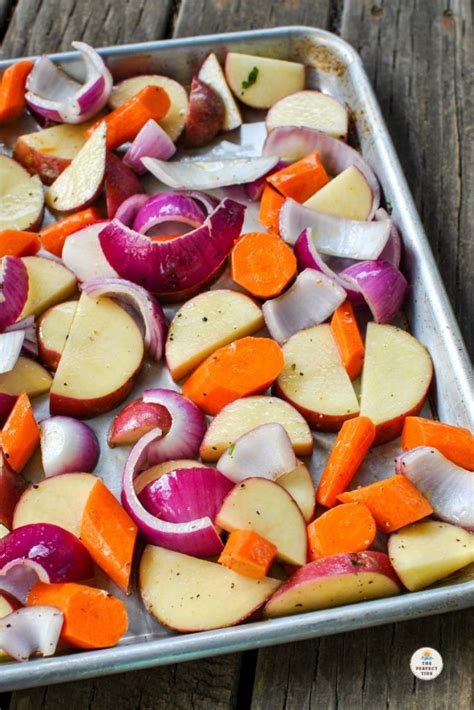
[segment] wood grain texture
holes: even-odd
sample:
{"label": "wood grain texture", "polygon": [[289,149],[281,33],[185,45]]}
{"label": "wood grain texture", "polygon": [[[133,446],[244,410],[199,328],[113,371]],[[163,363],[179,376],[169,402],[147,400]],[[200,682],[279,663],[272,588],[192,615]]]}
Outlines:
{"label": "wood grain texture", "polygon": [[372,82],[422,219],[450,299],[471,353],[474,353],[474,290],[472,286],[472,270],[474,263],[474,241],[472,237],[472,226],[474,219],[474,174],[472,168],[474,153],[474,74],[472,70],[472,4],[466,0],[345,0],[341,33],[360,53]]}

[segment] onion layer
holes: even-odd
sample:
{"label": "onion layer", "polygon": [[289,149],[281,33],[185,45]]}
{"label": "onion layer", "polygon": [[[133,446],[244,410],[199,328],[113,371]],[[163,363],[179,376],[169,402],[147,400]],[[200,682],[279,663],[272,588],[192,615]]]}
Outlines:
{"label": "onion layer", "polygon": [[0,333],[17,320],[20,315],[27,300],[29,279],[26,267],[20,258],[12,256],[6,256],[1,260],[0,269]]}
{"label": "onion layer", "polygon": [[145,234],[155,226],[168,222],[179,222],[190,226],[196,228],[202,225],[206,218],[206,214],[204,212],[191,197],[178,193],[160,193],[148,199],[139,210],[133,222],[133,229],[141,234]]}
{"label": "onion layer", "polygon": [[395,223],[391,220],[387,211],[383,208],[379,208],[376,212],[374,218],[377,221],[390,220],[391,224],[390,233],[386,246],[379,256],[380,260],[391,262],[394,267],[399,269],[401,258],[402,242],[400,233]]}
{"label": "onion layer", "polygon": [[45,657],[54,655],[64,620],[63,614],[56,607],[39,605],[19,609],[0,619],[0,647],[11,657],[19,661],[25,661],[35,654]]}
{"label": "onion layer", "polygon": [[340,272],[339,277],[342,283],[346,283],[348,288],[358,291],[362,294],[373,315],[375,321],[379,323],[390,323],[401,308],[407,288],[407,281],[398,269],[388,262],[378,260],[360,262],[349,267]]}
{"label": "onion layer", "polygon": [[93,471],[98,461],[100,450],[96,435],[88,425],[71,417],[58,415],[43,420],[40,424],[41,440],[41,453],[44,472],[46,478],[67,473],[80,472],[89,473]]}
{"label": "onion layer", "polygon": [[166,161],[176,152],[176,148],[173,142],[156,121],[150,119],[143,127],[138,134],[125,154],[123,161],[125,164],[139,174],[144,174],[147,170],[142,163],[142,158],[149,157]]}
{"label": "onion layer", "polygon": [[131,196],[124,200],[118,208],[114,216],[114,217],[122,222],[125,226],[130,227],[132,226],[133,222],[141,207],[151,198],[146,194],[140,193]]}
{"label": "onion layer", "polygon": [[104,255],[99,239],[99,235],[104,228],[111,223],[105,220],[90,225],[70,235],[66,240],[63,249],[62,258],[65,265],[74,273],[77,278],[81,282],[99,278],[113,278],[118,276],[117,272],[111,266]]}
{"label": "onion layer", "polygon": [[0,374],[11,371],[14,367],[17,361],[19,355],[22,349],[25,337],[25,330],[17,330],[12,332],[5,332],[0,335]]}

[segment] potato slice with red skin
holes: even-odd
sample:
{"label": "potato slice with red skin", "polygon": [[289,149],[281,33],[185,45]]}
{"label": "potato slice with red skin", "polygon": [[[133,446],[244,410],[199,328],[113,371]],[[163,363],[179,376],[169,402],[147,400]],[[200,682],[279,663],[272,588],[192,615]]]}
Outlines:
{"label": "potato slice with red skin", "polygon": [[40,179],[36,176],[31,176],[19,163],[5,155],[0,155],[0,230],[17,230],[36,231],[41,224],[44,208],[44,191]]}
{"label": "potato slice with red skin", "polygon": [[65,346],[77,305],[76,301],[70,301],[58,304],[47,310],[38,321],[36,327],[39,356],[43,363],[52,370],[56,370],[63,351]]}
{"label": "potato slice with red skin", "polygon": [[188,147],[199,147],[207,144],[223,129],[225,117],[225,108],[224,103],[221,97],[214,88],[195,76],[192,80],[185,134],[186,138],[186,143]]}

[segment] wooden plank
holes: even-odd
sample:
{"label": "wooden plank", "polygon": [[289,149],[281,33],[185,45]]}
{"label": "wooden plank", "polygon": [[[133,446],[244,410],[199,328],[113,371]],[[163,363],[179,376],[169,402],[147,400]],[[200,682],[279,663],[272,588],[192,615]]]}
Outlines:
{"label": "wooden plank", "polygon": [[474,263],[474,241],[471,236],[474,217],[474,178],[472,167],[474,152],[474,76],[472,70],[472,28],[471,3],[467,0],[419,2],[412,0],[346,0],[342,21],[342,34],[360,53],[373,84],[422,219],[451,301],[470,351],[474,353],[474,292],[471,281],[471,274]]}

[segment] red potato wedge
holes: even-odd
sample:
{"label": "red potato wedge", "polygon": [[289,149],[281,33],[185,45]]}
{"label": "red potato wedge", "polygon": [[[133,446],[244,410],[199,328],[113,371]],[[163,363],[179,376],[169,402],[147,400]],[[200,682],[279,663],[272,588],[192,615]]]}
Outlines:
{"label": "red potato wedge", "polygon": [[360,415],[369,417],[377,427],[375,444],[383,443],[399,436],[406,416],[418,414],[423,406],[433,375],[433,367],[430,355],[424,346],[410,334],[394,326],[382,324],[368,323],[365,348],[365,358],[362,376]]}
{"label": "red potato wedge", "polygon": [[186,143],[188,147],[200,147],[205,145],[211,141],[223,128],[225,119],[225,108],[224,103],[219,93],[212,87],[197,77],[192,79],[185,133],[186,139]]}
{"label": "red potato wedge", "polygon": [[144,346],[141,332],[132,317],[120,306],[108,298],[90,298],[82,294],[78,304],[66,345],[53,381],[50,396],[50,414],[62,414],[82,419],[91,417],[109,411],[122,401],[131,390],[136,375],[141,368],[144,355]]}
{"label": "red potato wedge", "polygon": [[66,299],[76,292],[77,282],[75,275],[56,260],[37,256],[22,257],[22,260],[28,273],[28,296],[19,319],[25,318],[32,315],[39,316],[48,308]]}
{"label": "red potato wedge", "polygon": [[279,580],[268,578],[256,580],[240,575],[221,565],[148,544],[143,553],[139,568],[139,587],[143,602],[150,613],[161,623],[177,631],[188,632],[202,631],[235,625],[255,612],[281,584]]}
{"label": "red potato wedge", "polygon": [[241,398],[224,407],[221,411],[212,421],[207,430],[200,448],[200,455],[204,462],[217,461],[227,448],[240,436],[262,424],[275,422],[281,424],[288,433],[296,455],[301,456],[310,455],[313,449],[313,440],[311,432],[304,418],[294,407],[278,398],[264,395]]}
{"label": "red potato wedge", "polygon": [[39,356],[43,363],[49,368],[54,371],[56,370],[63,352],[75,313],[77,306],[77,302],[73,301],[69,301],[55,305],[46,311],[37,322],[37,337]]}
{"label": "red potato wedge", "polygon": [[383,553],[370,551],[350,554],[340,554],[314,561],[299,569],[273,596],[264,609],[265,618],[272,618],[350,604],[399,594],[401,590],[399,582],[387,556]]}
{"label": "red potato wedge", "polygon": [[70,164],[58,177],[52,184],[46,195],[46,201],[49,208],[62,212],[68,212],[80,210],[92,204],[101,192],[104,181],[106,165],[106,123],[102,121],[74,158]]}
{"label": "red potato wedge", "polygon": [[117,108],[148,85],[158,86],[164,89],[168,95],[171,102],[171,105],[165,117],[159,121],[159,125],[168,135],[172,141],[176,141],[181,134],[184,128],[186,120],[188,108],[188,99],[186,91],[183,86],[176,81],[167,77],[159,75],[139,75],[120,82],[114,86],[109,101],[109,105],[112,110]]}
{"label": "red potato wedge", "polygon": [[251,335],[263,327],[264,323],[260,307],[246,295],[229,289],[217,289],[200,294],[186,302],[179,310],[171,322],[167,338],[165,350],[166,361],[174,380],[177,381],[193,370],[214,351],[239,338]]}
{"label": "red potato wedge", "polygon": [[306,522],[310,522],[314,516],[316,501],[316,492],[313,480],[310,471],[303,462],[299,461],[297,466],[294,470],[280,476],[276,482],[288,492],[297,503]]}
{"label": "red potato wedge", "polygon": [[241,529],[253,530],[277,547],[277,559],[293,565],[305,565],[307,557],[307,541],[305,520],[296,502],[278,483],[262,478],[249,478],[237,484],[226,497],[216,519],[216,524],[228,532]]}
{"label": "red potato wedge", "polygon": [[120,206],[127,198],[135,194],[144,192],[141,182],[132,170],[126,165],[113,153],[109,152],[106,159],[105,174],[105,192],[108,218],[112,219]]}
{"label": "red potato wedge", "polygon": [[0,393],[14,397],[18,396],[24,391],[31,398],[44,394],[49,391],[52,383],[52,377],[43,366],[31,359],[26,357],[20,356],[17,361],[14,368],[9,372],[0,374]]}
{"label": "red potato wedge", "polygon": [[373,194],[369,184],[363,174],[355,166],[350,166],[304,202],[304,206],[328,214],[354,220],[364,221],[368,219],[372,210]]}
{"label": "red potato wedge", "polygon": [[169,411],[163,406],[159,404],[151,402],[145,402],[141,399],[135,399],[127,405],[117,414],[112,423],[107,440],[110,447],[134,444],[145,434],[155,428],[160,428],[164,436],[169,430],[172,423],[171,417]]}
{"label": "red potato wedge", "polygon": [[15,507],[26,486],[26,484],[22,476],[19,475],[9,466],[4,454],[0,448],[0,524],[7,528],[11,528],[13,520],[13,515]]}
{"label": "red potato wedge", "polygon": [[50,185],[70,164],[85,143],[84,131],[92,124],[88,123],[78,125],[62,124],[20,136],[15,143],[14,152],[15,159],[25,167],[30,174],[39,176],[44,185]]}
{"label": "red potato wedge", "polygon": [[0,155],[0,230],[35,231],[40,227],[42,221],[45,201],[43,187],[38,176],[31,176],[19,163],[5,155]]}
{"label": "red potato wedge", "polygon": [[302,126],[322,131],[334,137],[346,141],[348,132],[349,118],[346,108],[335,98],[319,91],[311,90],[303,90],[285,97],[272,106],[266,117],[266,124],[268,132],[280,126]]}
{"label": "red potato wedge", "polygon": [[230,88],[236,97],[243,103],[251,107],[264,109],[269,108],[285,96],[304,89],[305,81],[305,66],[299,63],[232,52],[229,52],[226,57],[225,68],[225,77]]}
{"label": "red potato wedge", "polygon": [[285,367],[274,386],[275,393],[287,401],[303,415],[312,428],[324,431],[337,431],[344,421],[359,414],[359,404],[350,380],[344,367],[329,324],[322,324],[300,331],[286,341],[283,347],[285,358]]}
{"label": "red potato wedge", "polygon": [[204,61],[199,71],[198,76],[200,80],[213,88],[220,96],[224,104],[225,113],[224,117],[223,130],[227,131],[237,129],[242,123],[242,118],[237,104],[227,84],[223,71],[215,54],[211,52]]}

